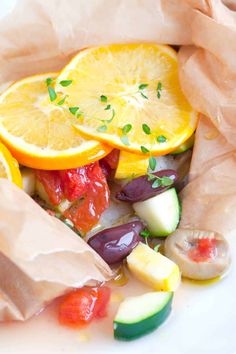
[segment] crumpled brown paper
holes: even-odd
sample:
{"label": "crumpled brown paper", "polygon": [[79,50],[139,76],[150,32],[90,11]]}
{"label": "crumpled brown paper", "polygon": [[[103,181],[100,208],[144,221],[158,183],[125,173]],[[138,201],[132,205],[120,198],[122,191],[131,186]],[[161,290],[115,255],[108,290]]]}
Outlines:
{"label": "crumpled brown paper", "polygon": [[[152,41],[182,46],[179,53],[179,62],[180,80],[184,93],[195,109],[202,113],[197,131],[190,175],[190,184],[182,191],[183,209],[181,227],[185,227],[212,230],[226,234],[236,230],[236,183],[236,59],[236,1],[206,0],[51,0],[21,0],[13,12],[0,22],[0,84],[36,73],[61,69],[74,53],[83,47],[114,42],[133,42]],[[0,319],[24,319],[36,312],[48,301],[61,294],[69,288],[79,286],[90,279],[103,280],[110,275],[109,268],[78,238],[56,220],[52,219],[26,196],[6,181],[0,181],[0,231],[5,236],[0,238],[0,284],[3,295],[0,305]]]}
{"label": "crumpled brown paper", "polygon": [[109,279],[111,275],[111,271],[108,265],[78,236],[59,220],[49,215],[24,192],[14,185],[4,179],[0,179],[0,304],[0,321],[13,319],[24,320],[41,310],[49,301],[73,288],[81,287],[85,284],[94,284],[98,282],[103,282]]}

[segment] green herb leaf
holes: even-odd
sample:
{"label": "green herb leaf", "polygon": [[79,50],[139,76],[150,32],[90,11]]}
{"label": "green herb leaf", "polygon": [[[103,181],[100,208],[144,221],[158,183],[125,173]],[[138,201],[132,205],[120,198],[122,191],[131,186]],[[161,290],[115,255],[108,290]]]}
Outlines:
{"label": "green herb leaf", "polygon": [[132,127],[132,125],[131,124],[127,124],[123,126],[122,131],[124,135],[125,135],[131,131]]}
{"label": "green herb leaf", "polygon": [[160,99],[161,98],[162,84],[161,82],[158,82],[157,87],[157,98]]}
{"label": "green herb leaf", "polygon": [[148,173],[148,181],[150,181],[158,178],[157,177],[157,176],[153,174]]}
{"label": "green herb leaf", "polygon": [[162,143],[166,142],[167,138],[165,136],[161,135],[160,135],[156,138],[157,142]]}
{"label": "green herb leaf", "polygon": [[57,96],[57,95],[54,89],[50,86],[48,86],[48,91],[50,99],[51,102],[56,100]]}
{"label": "green herb leaf", "polygon": [[169,186],[173,184],[173,181],[170,177],[164,176],[161,178],[161,185],[164,186]]}
{"label": "green herb leaf", "polygon": [[141,151],[145,154],[149,152],[149,150],[144,146],[140,146]]}
{"label": "green herb leaf", "polygon": [[99,132],[103,132],[107,131],[107,126],[105,125],[103,125],[97,128],[98,133]]}
{"label": "green herb leaf", "polygon": [[69,95],[65,95],[64,98],[63,98],[56,104],[59,105],[63,105],[65,101],[68,96]]}
{"label": "green herb leaf", "polygon": [[73,115],[77,115],[76,114],[79,109],[79,107],[77,106],[73,107],[69,107],[70,114],[71,112]]}
{"label": "green herb leaf", "polygon": [[142,90],[146,88],[147,86],[148,88],[148,84],[147,84],[143,83],[145,84],[140,84],[138,88],[140,90]]}
{"label": "green herb leaf", "polygon": [[129,140],[127,135],[122,135],[120,139],[124,145],[129,146],[130,145]]}
{"label": "green herb leaf", "polygon": [[158,244],[152,249],[156,252],[158,252],[161,245],[162,244]]}
{"label": "green herb leaf", "polygon": [[141,96],[146,99],[148,99],[148,97],[142,92],[140,92]]}
{"label": "green herb leaf", "polygon": [[100,98],[101,102],[107,102],[107,96],[103,95],[101,95]]}
{"label": "green herb leaf", "polygon": [[161,186],[161,183],[159,179],[158,178],[153,182],[152,187],[153,189],[157,188]]}
{"label": "green herb leaf", "polygon": [[140,236],[144,238],[150,237],[151,235],[149,230],[146,229],[140,232]]}
{"label": "green herb leaf", "polygon": [[156,159],[154,157],[150,157],[149,160],[149,165],[150,169],[154,171],[156,167]]}
{"label": "green herb leaf", "polygon": [[53,79],[49,77],[49,78],[46,79],[46,85],[48,86],[52,84],[54,80],[55,79]]}
{"label": "green herb leaf", "polygon": [[110,110],[111,109],[111,105],[109,103],[105,108],[104,110]]}
{"label": "green herb leaf", "polygon": [[69,86],[72,82],[72,80],[63,80],[59,82],[60,85],[64,87],[65,87]]}
{"label": "green herb leaf", "polygon": [[150,135],[151,134],[151,130],[149,126],[146,124],[142,124],[142,128],[145,134]]}

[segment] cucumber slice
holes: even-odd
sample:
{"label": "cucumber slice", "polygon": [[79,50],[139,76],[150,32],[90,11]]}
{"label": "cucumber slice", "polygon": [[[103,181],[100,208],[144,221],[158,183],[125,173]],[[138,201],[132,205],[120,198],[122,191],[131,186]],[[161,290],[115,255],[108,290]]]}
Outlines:
{"label": "cucumber slice", "polygon": [[114,337],[118,339],[125,340],[132,340],[139,337],[144,335],[152,331],[161,325],[165,321],[169,314],[171,310],[172,299],[173,297],[173,292],[151,292],[140,296],[127,298],[121,304],[114,320]]}
{"label": "cucumber slice", "polygon": [[154,197],[141,202],[134,203],[133,206],[135,211],[137,215],[147,223],[147,226],[151,233],[152,237],[163,237],[167,236],[172,233],[176,229],[179,222],[180,216],[180,206],[177,194],[175,188],[172,188]]}

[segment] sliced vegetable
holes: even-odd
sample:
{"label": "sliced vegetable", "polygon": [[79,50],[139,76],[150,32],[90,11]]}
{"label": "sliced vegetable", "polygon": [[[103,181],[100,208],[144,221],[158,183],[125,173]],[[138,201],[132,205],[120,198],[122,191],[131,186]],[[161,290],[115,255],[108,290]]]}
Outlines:
{"label": "sliced vegetable", "polygon": [[100,166],[106,178],[110,179],[108,178],[114,177],[114,174],[118,164],[120,152],[118,149],[113,149],[110,153],[99,161]]}
{"label": "sliced vegetable", "polygon": [[147,226],[151,233],[152,237],[164,237],[172,233],[176,228],[179,222],[180,216],[180,207],[177,194],[175,188],[172,188],[160,194],[159,194],[154,197],[141,202],[134,203],[133,206],[135,211],[137,215],[147,223]]}
{"label": "sliced vegetable", "polygon": [[127,258],[127,263],[130,270],[137,278],[153,288],[153,289],[161,291],[175,291],[180,283],[181,277],[180,273],[179,268],[175,263],[160,253],[156,252],[148,246],[144,244],[140,243],[138,245],[131,253]]}
{"label": "sliced vegetable", "polygon": [[[177,173],[173,170],[162,170],[148,175],[144,175],[133,179],[128,183],[124,186],[122,188],[116,195],[116,199],[123,201],[130,202],[132,203],[146,200],[154,196],[163,192],[176,182],[177,178]],[[167,176],[168,180],[168,183],[163,183],[163,177],[165,180]]]}
{"label": "sliced vegetable", "polygon": [[178,264],[183,275],[184,276],[192,279],[203,280],[214,278],[223,274],[228,268],[230,264],[230,257],[229,246],[226,240],[221,234],[211,231],[185,229],[178,229],[165,240],[165,254],[171,259]]}
{"label": "sliced vegetable", "polygon": [[147,172],[149,162],[149,158],[146,156],[138,155],[124,151],[121,151],[120,154],[118,165],[116,170],[115,177],[117,179],[125,179],[137,177],[143,175],[145,175]]}
{"label": "sliced vegetable", "polygon": [[99,232],[89,239],[88,244],[109,264],[113,264],[121,261],[128,256],[128,255],[132,250],[142,239],[139,235],[144,228],[143,222],[138,221],[134,221],[129,223],[106,229]]}
{"label": "sliced vegetable", "polygon": [[82,326],[90,323],[93,319],[98,318],[102,318],[106,316],[108,303],[109,303],[111,293],[110,288],[103,286],[105,287],[84,287],[73,292],[66,296],[62,302],[59,307],[59,322],[64,325],[73,326]]}
{"label": "sliced vegetable", "polygon": [[114,320],[114,335],[116,339],[125,340],[132,340],[139,337],[144,335],[154,330],[160,326],[166,319],[170,313],[173,296],[173,292],[152,292],[139,296],[126,298],[121,304]]}
{"label": "sliced vegetable", "polygon": [[182,144],[174,151],[171,153],[174,155],[176,155],[184,152],[191,148],[192,148],[193,144],[194,144],[195,134],[194,134]]}
{"label": "sliced vegetable", "polygon": [[42,184],[46,192],[46,196],[41,187],[37,185],[37,190],[38,188],[45,201],[48,199],[55,209],[59,209],[65,217],[71,220],[75,226],[82,234],[87,232],[95,225],[96,225],[102,213],[109,206],[109,196],[110,194],[106,179],[98,163],[98,162],[93,163],[79,168],[60,171],[49,171],[37,170],[36,173],[37,178]]}

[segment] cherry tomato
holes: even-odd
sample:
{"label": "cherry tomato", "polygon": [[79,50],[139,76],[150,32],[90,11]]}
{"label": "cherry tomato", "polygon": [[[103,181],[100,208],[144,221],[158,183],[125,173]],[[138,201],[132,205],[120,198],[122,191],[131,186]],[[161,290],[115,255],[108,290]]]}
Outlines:
{"label": "cherry tomato", "polygon": [[103,172],[106,177],[107,178],[111,177],[114,173],[114,171],[117,167],[119,160],[120,151],[117,149],[113,149],[109,154],[99,161]]}
{"label": "cherry tomato", "polygon": [[63,193],[59,171],[36,170],[36,176],[38,180],[42,183],[51,203],[54,205],[56,205],[60,204],[63,198]]}
{"label": "cherry tomato", "polygon": [[195,245],[189,250],[188,255],[193,261],[197,262],[201,262],[208,261],[216,256],[217,248],[216,239],[212,238],[200,238],[202,239],[197,239]]}
{"label": "cherry tomato", "polygon": [[106,179],[98,163],[93,164],[89,165],[91,167],[87,170],[87,174],[89,182],[87,186],[88,187],[83,199],[76,202],[68,209],[64,213],[65,217],[69,219],[73,222],[75,226],[81,233],[85,233],[89,231],[94,225],[96,225],[102,213],[109,205],[109,201],[110,193],[109,188],[107,184]]}
{"label": "cherry tomato", "polygon": [[110,299],[110,288],[103,286],[105,287],[84,287],[75,291],[71,293],[65,297],[63,302],[59,305],[59,321],[61,324],[75,326],[81,326],[85,325],[89,323],[96,318],[101,318],[106,316],[108,304]]}
{"label": "cherry tomato", "polygon": [[98,221],[102,213],[109,205],[109,200],[110,194],[106,179],[98,162],[97,162],[75,169],[71,169],[59,171],[48,171],[36,170],[36,176],[43,185],[48,195],[50,202],[55,206],[61,203],[64,198],[73,203],[68,209],[64,211],[63,215],[74,223],[75,226],[82,234],[88,232]]}

